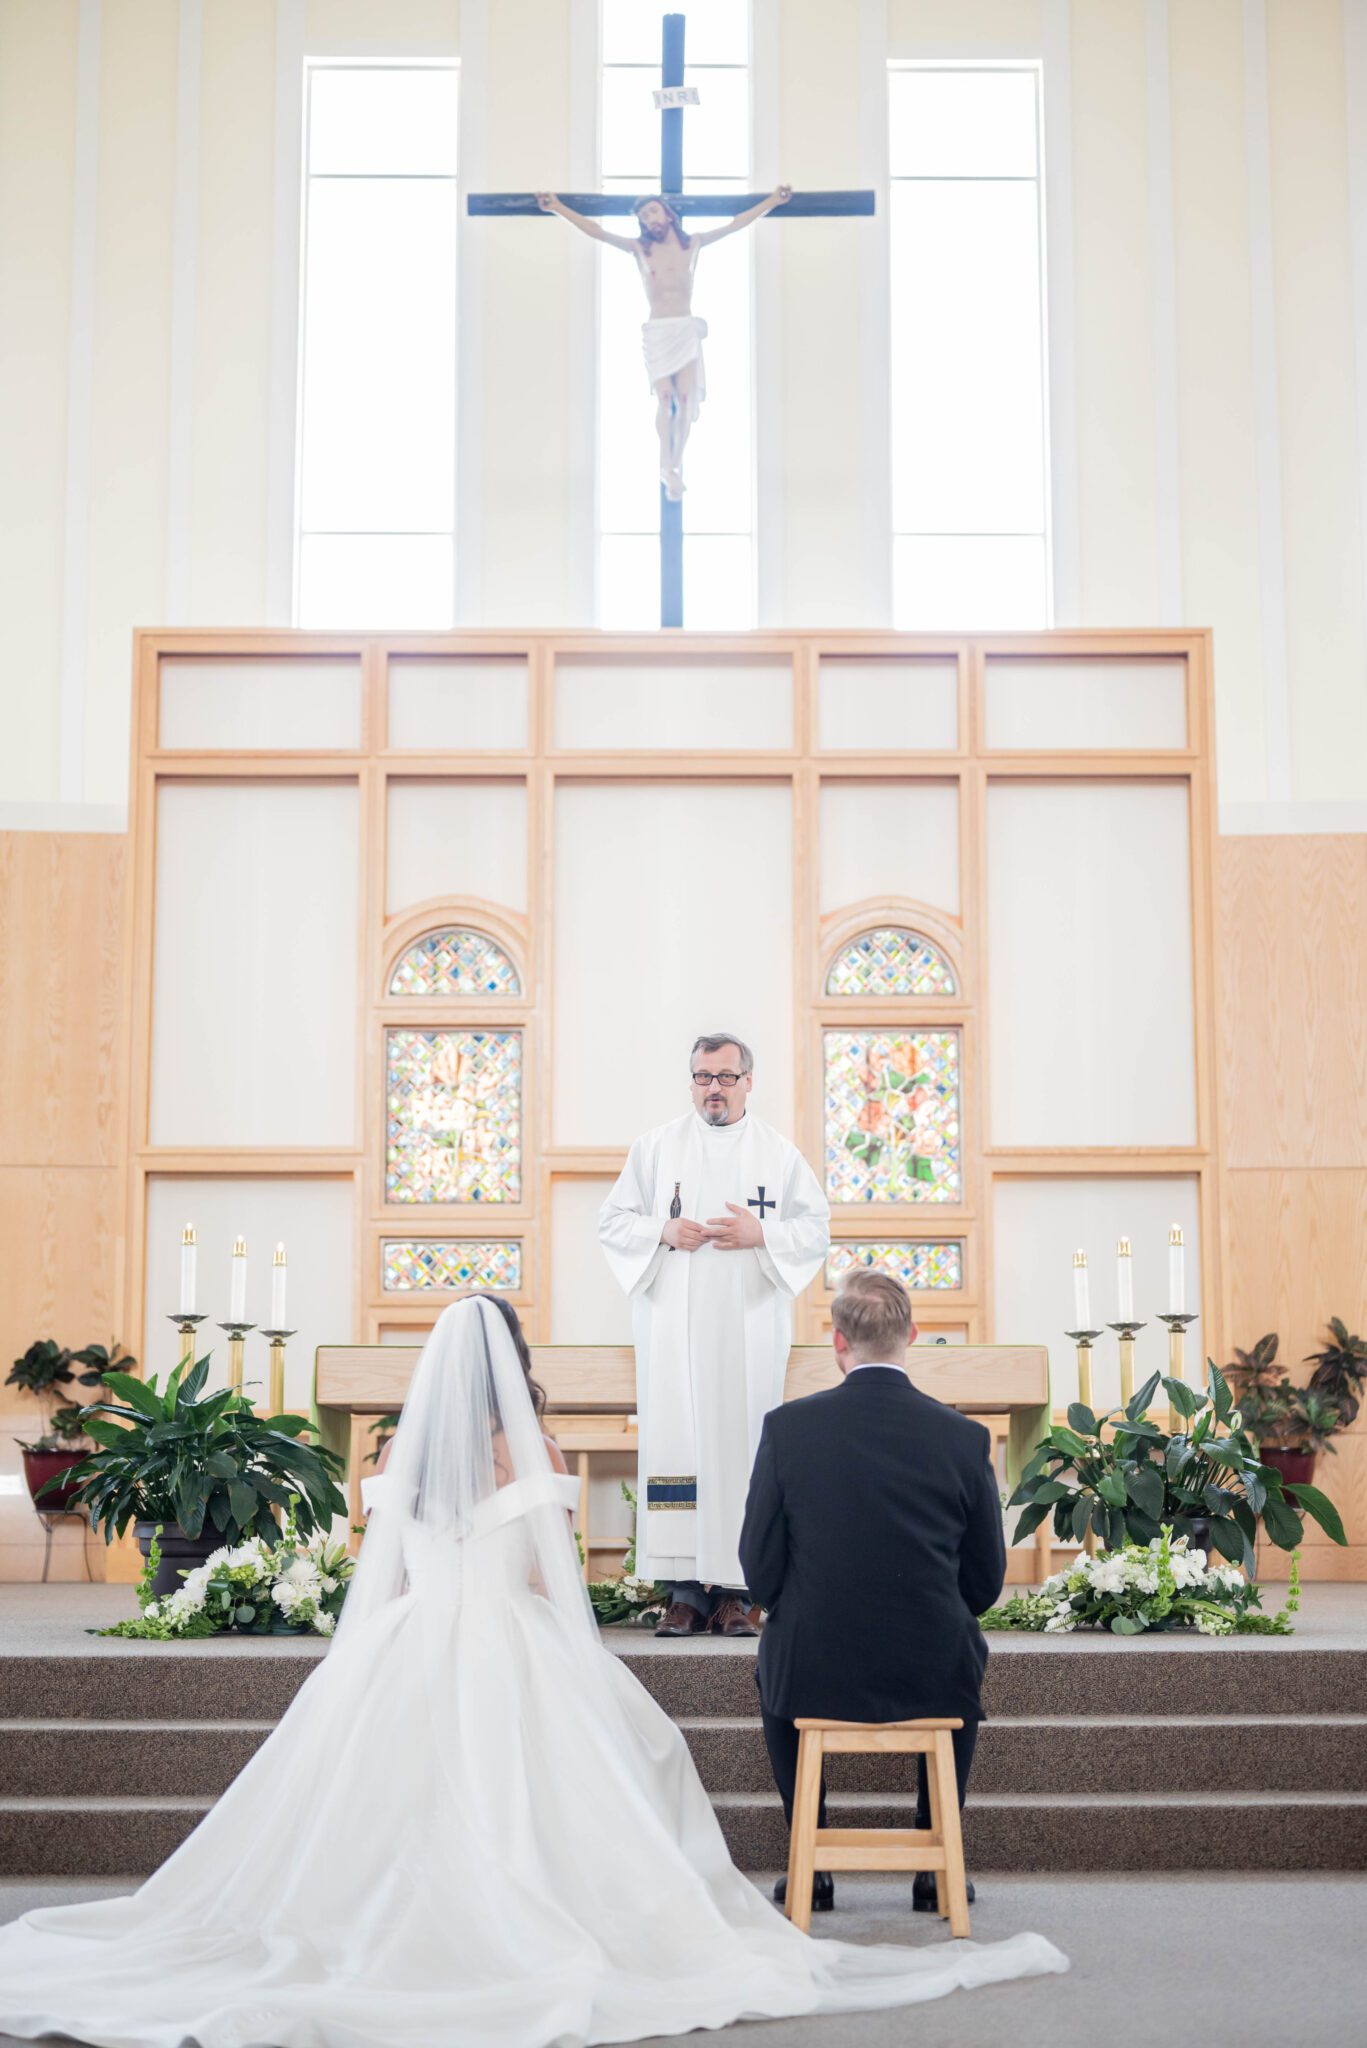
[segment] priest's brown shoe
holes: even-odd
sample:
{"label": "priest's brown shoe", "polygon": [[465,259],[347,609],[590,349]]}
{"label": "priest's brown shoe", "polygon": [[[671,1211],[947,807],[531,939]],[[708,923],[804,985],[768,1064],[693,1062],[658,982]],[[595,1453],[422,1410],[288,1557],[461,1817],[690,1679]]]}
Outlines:
{"label": "priest's brown shoe", "polygon": [[655,1631],[656,1637],[686,1637],[709,1631],[709,1619],[697,1609],[684,1602],[674,1602],[668,1607]]}
{"label": "priest's brown shoe", "polygon": [[713,1614],[711,1627],[714,1633],[728,1637],[753,1637],[760,1633],[750,1611],[739,1598],[728,1598],[721,1603]]}

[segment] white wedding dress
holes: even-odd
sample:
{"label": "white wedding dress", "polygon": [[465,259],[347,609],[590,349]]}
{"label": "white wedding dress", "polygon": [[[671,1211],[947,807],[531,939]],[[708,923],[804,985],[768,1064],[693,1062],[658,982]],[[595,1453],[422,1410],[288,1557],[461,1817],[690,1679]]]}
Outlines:
{"label": "white wedding dress", "polygon": [[943,1937],[917,1949],[866,1947],[804,1937],[734,1868],[681,1734],[593,1630],[565,1513],[576,1489],[551,1470],[512,1342],[495,1307],[475,1299],[448,1309],[422,1356],[338,1635],[274,1733],[184,1844],[132,1897],[35,1911],[0,1932],[0,2030],[28,2038],[55,2031],[113,2048],[288,2044],[288,2048],[529,2048],[627,2041],[752,2018],[862,2010],[934,1999],[955,1989],[1068,1967],[1056,1948],[1033,1933],[984,1947]]}

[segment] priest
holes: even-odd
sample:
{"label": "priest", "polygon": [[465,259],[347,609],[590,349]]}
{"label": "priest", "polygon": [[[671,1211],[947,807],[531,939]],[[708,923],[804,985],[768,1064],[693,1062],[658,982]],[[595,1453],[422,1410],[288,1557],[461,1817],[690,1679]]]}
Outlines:
{"label": "priest", "polygon": [[754,1056],[734,1033],[714,1033],[695,1040],[690,1061],[692,1107],[686,1115],[638,1137],[600,1215],[600,1237],[611,1271],[632,1301],[640,1436],[636,1571],[670,1586],[670,1601],[657,1634],[752,1636],[757,1630],[738,1559],[739,1538],[753,1458],[766,1413],[782,1402],[795,1299],[817,1274],[829,1244],[829,1209],[818,1180],[795,1147],[750,1111]]}

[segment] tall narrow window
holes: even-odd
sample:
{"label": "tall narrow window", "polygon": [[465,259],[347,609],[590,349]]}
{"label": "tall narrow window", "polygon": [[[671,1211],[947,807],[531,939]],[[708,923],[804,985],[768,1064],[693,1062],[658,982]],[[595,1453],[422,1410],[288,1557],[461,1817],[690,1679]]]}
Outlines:
{"label": "tall narrow window", "polygon": [[894,538],[894,624],[900,628],[1029,628],[1049,623],[1049,598],[1040,91],[1038,64],[1007,66],[895,65],[890,75],[891,428]]}
{"label": "tall narrow window", "polygon": [[444,627],[454,619],[457,71],[451,64],[317,64],[307,70],[295,617],[302,626]]}
{"label": "tall narrow window", "polygon": [[[704,349],[707,396],[685,453],[683,516],[684,625],[695,628],[745,628],[754,623],[751,235],[744,232],[700,252],[692,309],[709,323]],[[660,624],[658,551],[660,472],[654,401],[642,357],[641,325],[648,313],[637,265],[625,252],[604,248],[600,257],[600,625],[612,628],[651,628]],[[684,191],[734,193],[752,189],[748,0],[691,0],[686,7],[685,82],[699,93],[683,115]],[[643,197],[659,192],[660,118],[652,98],[660,83],[662,19],[670,8],[653,0],[602,0],[601,176],[604,191]],[[608,223],[618,232],[635,234],[631,216]],[[720,222],[694,216],[694,226],[713,227]]]}

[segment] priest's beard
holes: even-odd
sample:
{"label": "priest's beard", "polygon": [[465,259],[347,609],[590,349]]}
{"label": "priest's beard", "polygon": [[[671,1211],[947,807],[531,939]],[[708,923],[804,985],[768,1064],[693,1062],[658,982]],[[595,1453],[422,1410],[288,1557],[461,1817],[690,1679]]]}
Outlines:
{"label": "priest's beard", "polygon": [[729,1115],[729,1106],[723,1102],[716,1105],[704,1104],[703,1114],[706,1121],[713,1127],[717,1127],[727,1124]]}

